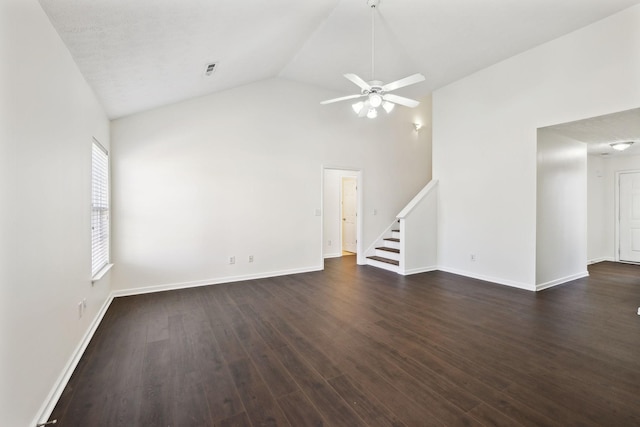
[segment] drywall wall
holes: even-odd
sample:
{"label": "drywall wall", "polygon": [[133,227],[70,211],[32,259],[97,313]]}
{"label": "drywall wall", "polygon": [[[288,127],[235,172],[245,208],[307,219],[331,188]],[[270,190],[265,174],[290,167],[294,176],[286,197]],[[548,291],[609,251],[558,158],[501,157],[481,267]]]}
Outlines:
{"label": "drywall wall", "polygon": [[322,210],[323,218],[323,258],[338,257],[342,255],[342,235],[341,231],[342,225],[342,202],[341,198],[342,194],[341,190],[343,177],[353,177],[357,178],[358,172],[338,169],[324,169],[323,194],[323,206]]}
{"label": "drywall wall", "polygon": [[[429,122],[430,99],[422,109],[396,108],[391,115],[382,114],[375,120],[355,117],[349,102],[322,106],[319,101],[337,96],[334,92],[282,79],[270,79],[227,91],[112,121],[113,197],[113,284],[115,289],[124,292],[140,288],[161,289],[312,270],[322,268],[322,217],[315,214],[322,206],[323,167],[361,170],[364,210],[377,206],[378,216],[366,215],[363,229],[365,247],[393,221],[394,216],[430,179],[430,138],[415,132],[411,123],[418,120]],[[235,257],[235,264],[229,264],[230,257]]]}
{"label": "drywall wall", "polygon": [[599,155],[587,155],[587,198],[588,206],[587,211],[588,231],[587,258],[589,264],[606,260],[614,261],[614,216],[613,183],[606,170],[609,162]]}
{"label": "drywall wall", "polygon": [[536,286],[538,290],[546,288],[588,275],[586,267],[587,263],[587,147],[585,143],[560,135],[548,129],[539,129],[538,133],[537,154],[537,177],[536,270]]}
{"label": "drywall wall", "polygon": [[435,270],[437,269],[437,207],[438,193],[437,182],[431,181],[416,197],[416,202],[412,201],[398,215],[400,221],[400,238],[401,244],[400,249],[402,256],[400,262],[400,273],[406,275]]}
{"label": "drywall wall", "polygon": [[[109,294],[109,277],[91,286],[90,190],[92,137],[98,138],[105,146],[109,146],[109,123],[100,106],[37,1],[8,0],[0,3],[0,103],[0,200],[2,204],[0,211],[0,424],[8,426],[33,426],[52,391]],[[78,304],[85,297],[89,305],[79,320]]]}
{"label": "drywall wall", "polygon": [[[440,269],[535,291],[536,263],[536,185],[537,128],[634,108],[640,106],[640,6],[636,6],[598,22],[485,69],[434,92],[433,97],[433,178],[439,180],[438,254]],[[472,253],[476,254],[475,263],[469,258]]]}

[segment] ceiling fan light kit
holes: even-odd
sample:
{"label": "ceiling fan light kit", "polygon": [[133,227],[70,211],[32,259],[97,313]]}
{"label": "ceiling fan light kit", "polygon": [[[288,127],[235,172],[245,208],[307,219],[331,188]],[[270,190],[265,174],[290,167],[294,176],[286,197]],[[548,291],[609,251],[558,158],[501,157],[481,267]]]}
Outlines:
{"label": "ceiling fan light kit", "polygon": [[382,98],[379,94],[375,93],[371,93],[370,95],[369,93],[369,102],[371,106],[375,108],[379,107],[382,103]]}
{"label": "ceiling fan light kit", "polygon": [[408,107],[413,108],[419,105],[418,101],[389,93],[394,90],[426,80],[422,74],[417,73],[402,79],[386,84],[378,80],[374,80],[375,38],[375,9],[379,4],[379,0],[367,0],[367,4],[370,8],[372,12],[372,46],[371,50],[372,54],[371,73],[372,80],[368,82],[353,73],[344,74],[345,77],[361,89],[361,93],[332,99],[320,102],[323,105],[348,100],[367,97],[364,101],[360,101],[352,105],[354,112],[360,117],[376,118],[378,114],[377,108],[382,107],[387,114],[391,113],[396,104]]}

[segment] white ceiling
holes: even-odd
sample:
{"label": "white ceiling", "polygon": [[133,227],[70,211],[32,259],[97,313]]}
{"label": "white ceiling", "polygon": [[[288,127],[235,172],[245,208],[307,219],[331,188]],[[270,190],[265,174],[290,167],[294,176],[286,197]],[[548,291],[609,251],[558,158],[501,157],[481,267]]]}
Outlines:
{"label": "white ceiling", "polygon": [[[367,80],[371,80],[371,12],[364,0],[67,0],[39,0],[42,6],[111,118],[115,118],[167,104],[278,76],[334,90],[339,95],[357,93],[356,87],[341,76],[348,72],[355,73]],[[419,98],[444,85],[504,59],[582,27],[640,2],[636,0],[381,0],[376,16],[375,78],[386,83],[419,72],[426,76],[425,82],[397,91],[401,95]],[[217,71],[209,78],[203,77],[205,63],[219,61]]]}
{"label": "white ceiling", "polygon": [[[594,155],[616,156],[629,155],[640,155],[640,108],[630,110],[572,122],[551,126],[547,128],[568,137],[588,144],[588,153]],[[624,141],[633,141],[634,145],[622,152],[617,151],[611,148],[609,144]]]}

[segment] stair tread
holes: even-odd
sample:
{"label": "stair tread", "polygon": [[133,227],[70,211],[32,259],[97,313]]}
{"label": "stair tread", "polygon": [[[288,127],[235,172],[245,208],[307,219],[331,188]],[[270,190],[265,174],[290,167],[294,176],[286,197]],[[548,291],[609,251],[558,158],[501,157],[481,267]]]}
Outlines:
{"label": "stair tread", "polygon": [[382,240],[396,242],[400,242],[400,239],[396,238],[385,238]]}
{"label": "stair tread", "polygon": [[383,247],[378,247],[374,248],[377,250],[381,250],[400,254],[400,250],[395,248]]}
{"label": "stair tread", "polygon": [[394,265],[399,266],[399,261],[394,260],[378,256],[369,256],[368,259],[371,259],[377,261]]}
{"label": "stair tread", "polygon": [[394,229],[390,231],[394,232],[400,232],[400,230],[398,229]]}

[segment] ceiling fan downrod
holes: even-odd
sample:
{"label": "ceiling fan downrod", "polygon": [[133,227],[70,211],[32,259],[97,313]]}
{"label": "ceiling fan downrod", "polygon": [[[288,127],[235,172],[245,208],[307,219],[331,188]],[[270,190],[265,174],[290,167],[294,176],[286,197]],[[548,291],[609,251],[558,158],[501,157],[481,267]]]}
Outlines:
{"label": "ceiling fan downrod", "polygon": [[374,74],[375,66],[375,8],[379,5],[379,0],[367,0],[367,3],[371,9],[371,27],[372,31],[371,38],[371,46],[372,44],[371,53],[371,80],[375,80],[375,72]]}

